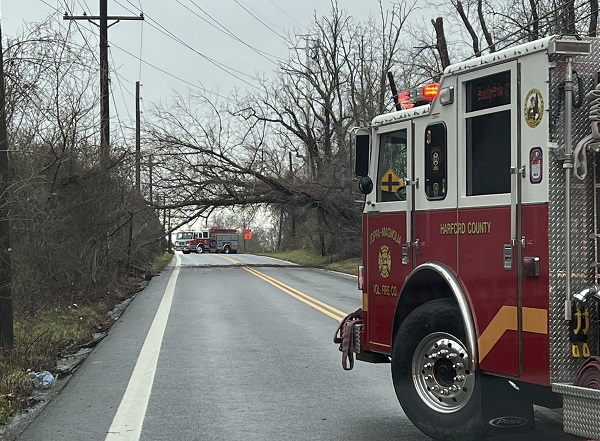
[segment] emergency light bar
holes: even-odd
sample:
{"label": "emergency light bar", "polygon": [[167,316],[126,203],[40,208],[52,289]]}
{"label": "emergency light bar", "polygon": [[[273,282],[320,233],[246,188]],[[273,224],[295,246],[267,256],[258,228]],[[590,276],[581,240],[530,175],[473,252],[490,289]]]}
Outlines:
{"label": "emergency light bar", "polygon": [[404,91],[398,92],[398,103],[400,103],[405,110],[413,107],[431,103],[438,93],[439,89],[439,83],[432,83],[420,87]]}

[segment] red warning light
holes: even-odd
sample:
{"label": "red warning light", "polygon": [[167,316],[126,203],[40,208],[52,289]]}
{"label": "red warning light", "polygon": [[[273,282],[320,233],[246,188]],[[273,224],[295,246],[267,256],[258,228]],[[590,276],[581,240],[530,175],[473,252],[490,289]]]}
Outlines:
{"label": "red warning light", "polygon": [[402,91],[397,94],[399,103],[403,103],[407,102],[410,98],[410,94],[409,91]]}
{"label": "red warning light", "polygon": [[424,97],[430,100],[432,100],[437,96],[439,89],[439,84],[437,83],[433,83],[427,85],[423,87],[423,91],[422,92]]}

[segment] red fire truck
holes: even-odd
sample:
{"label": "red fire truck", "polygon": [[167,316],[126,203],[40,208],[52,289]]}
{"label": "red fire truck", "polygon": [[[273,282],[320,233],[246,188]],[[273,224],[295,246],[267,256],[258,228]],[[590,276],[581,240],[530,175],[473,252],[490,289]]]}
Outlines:
{"label": "red fire truck", "polygon": [[175,251],[181,251],[185,254],[189,254],[191,252],[189,244],[197,237],[198,233],[197,231],[181,231],[176,233],[175,246]]}
{"label": "red fire truck", "polygon": [[356,173],[365,201],[363,213],[363,261],[359,271],[359,288],[362,292],[362,309],[348,318],[350,344],[360,361],[390,363],[394,388],[404,412],[421,431],[438,440],[474,440],[486,435],[531,430],[534,426],[533,403],[547,407],[563,407],[564,432],[600,439],[600,374],[598,308],[600,301],[600,78],[600,40],[549,37],[447,67],[438,85],[398,94],[396,111],[375,117],[370,125],[355,132]]}
{"label": "red fire truck", "polygon": [[190,252],[202,253],[205,252],[220,252],[226,254],[233,253],[237,253],[239,240],[239,232],[235,229],[209,228],[200,230],[194,233],[193,237],[189,242],[187,247]]}

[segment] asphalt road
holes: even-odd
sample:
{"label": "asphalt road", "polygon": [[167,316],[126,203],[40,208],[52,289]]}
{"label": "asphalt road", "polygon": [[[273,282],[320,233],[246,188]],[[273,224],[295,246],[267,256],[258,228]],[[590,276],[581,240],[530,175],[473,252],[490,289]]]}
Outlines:
{"label": "asphalt road", "polygon": [[[19,437],[20,441],[208,440],[430,440],[415,428],[403,414],[394,394],[388,365],[356,364],[352,372],[344,372],[341,367],[341,355],[332,341],[339,314],[352,312],[361,305],[355,277],[318,270],[302,268],[277,260],[250,255],[177,254],[173,262],[141,292],[56,398],[52,400]],[[525,435],[491,438],[492,441],[562,441],[580,439],[563,434],[557,413],[539,409],[537,431]],[[333,311],[318,302],[332,306]]]}

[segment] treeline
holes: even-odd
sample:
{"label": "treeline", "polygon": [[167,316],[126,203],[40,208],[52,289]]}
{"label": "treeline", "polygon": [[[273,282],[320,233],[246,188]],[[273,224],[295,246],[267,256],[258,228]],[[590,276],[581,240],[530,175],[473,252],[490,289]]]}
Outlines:
{"label": "treeline", "polygon": [[143,138],[144,163],[152,167],[151,189],[146,170],[142,195],[135,191],[133,154],[121,138],[113,141],[111,167],[101,167],[98,150],[99,100],[97,89],[97,63],[92,48],[76,39],[68,28],[56,29],[53,20],[30,27],[23,35],[4,44],[10,171],[7,211],[11,225],[12,296],[22,311],[53,305],[57,298],[76,302],[105,296],[164,249],[164,222],[168,217],[172,231],[194,219],[225,219],[228,227],[252,228],[257,232],[251,250],[268,249],[309,248],[322,255],[355,256],[361,254],[361,200],[352,172],[352,128],[366,125],[374,116],[395,108],[386,78],[391,71],[400,90],[438,79],[447,64],[558,32],[596,35],[598,6],[595,1],[538,2],[464,1],[422,3],[399,2],[364,21],[348,16],[333,0],[330,13],[316,19],[301,38],[294,36],[290,59],[278,66],[275,77],[265,78],[255,91],[234,94],[226,101],[196,92],[174,97],[167,108],[155,107],[145,120]]}
{"label": "treeline", "polygon": [[[401,1],[365,20],[349,17],[333,0],[330,14],[316,19],[301,38],[289,36],[293,42],[290,60],[279,65],[276,78],[264,79],[259,90],[232,96],[231,100],[213,99],[211,95],[195,92],[175,97],[168,108],[155,108],[150,124],[146,129],[146,139],[160,165],[155,174],[155,185],[169,195],[165,204],[181,224],[195,218],[214,219],[215,210],[233,207],[260,208],[267,213],[270,240],[263,243],[266,248],[281,250],[305,247],[323,255],[357,256],[361,250],[361,221],[362,199],[352,173],[352,128],[366,125],[374,116],[393,110],[394,105],[387,79],[388,72],[392,72],[399,90],[438,80],[444,68],[450,64],[555,33],[596,35],[598,7],[596,0],[555,2],[551,1],[530,2],[482,0],[422,2]],[[238,226],[250,227],[241,217]]]}
{"label": "treeline", "polygon": [[132,172],[127,153],[115,143],[110,167],[101,167],[97,143],[99,122],[97,83],[97,64],[89,47],[77,42],[69,32],[54,29],[48,21],[31,27],[20,37],[3,44],[10,173],[8,177],[7,210],[10,222],[10,255],[12,266],[12,296],[17,314],[26,314],[69,304],[79,304],[104,300],[109,302],[125,292],[129,276],[144,270],[163,249],[161,238],[164,234],[157,213],[135,189],[131,179]]}

